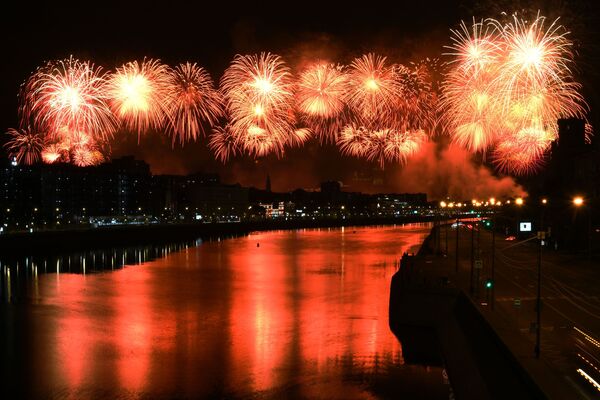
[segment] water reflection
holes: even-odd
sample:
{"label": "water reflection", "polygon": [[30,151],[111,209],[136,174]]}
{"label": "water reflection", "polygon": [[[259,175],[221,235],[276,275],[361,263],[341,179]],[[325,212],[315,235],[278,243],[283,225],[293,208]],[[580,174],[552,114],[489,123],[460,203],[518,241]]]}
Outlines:
{"label": "water reflection", "polygon": [[405,365],[401,346],[388,327],[389,282],[402,252],[415,250],[427,233],[428,227],[422,224],[399,227],[285,231],[258,233],[249,236],[188,247],[137,267],[101,274],[86,275],[64,274],[40,274],[21,290],[20,303],[3,305],[2,327],[11,326],[14,335],[2,334],[2,357],[9,373],[3,375],[27,396],[70,398],[255,398],[448,398],[449,387],[440,367]]}
{"label": "water reflection", "polygon": [[[0,302],[14,302],[19,300],[23,293],[23,283],[30,281],[37,285],[39,273],[65,273],[86,274],[118,269],[128,266],[137,265],[160,258],[164,257],[171,253],[198,246],[202,243],[201,239],[191,241],[156,245],[150,245],[130,247],[124,247],[76,252],[65,254],[43,255],[36,255],[21,257],[13,257],[9,254],[0,255]],[[35,290],[32,294],[37,297]]]}

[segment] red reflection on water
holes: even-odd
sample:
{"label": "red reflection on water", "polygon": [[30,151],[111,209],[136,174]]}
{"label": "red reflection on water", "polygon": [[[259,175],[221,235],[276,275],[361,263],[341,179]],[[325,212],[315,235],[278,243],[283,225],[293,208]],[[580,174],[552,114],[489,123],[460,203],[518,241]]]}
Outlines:
{"label": "red reflection on water", "polygon": [[260,233],[235,241],[236,251],[231,253],[229,248],[222,249],[230,255],[229,262],[236,271],[238,280],[243,282],[236,293],[231,311],[233,376],[240,379],[234,386],[250,386],[251,391],[258,392],[282,385],[291,385],[296,378],[288,375],[295,362],[302,366],[302,376],[317,377],[323,384],[302,385],[303,389],[314,389],[303,394],[309,397],[315,395],[323,396],[327,383],[333,381],[341,382],[343,371],[339,364],[346,362],[359,365],[363,374],[375,373],[382,358],[399,365],[403,363],[401,345],[388,329],[389,284],[397,262],[404,251],[415,251],[425,237],[425,229],[418,229],[411,235],[399,235],[395,229],[345,229],[340,230],[308,230],[293,232]]}
{"label": "red reflection on water", "polygon": [[82,387],[96,390],[98,395],[108,392],[118,397],[122,394],[187,398],[206,397],[241,397],[265,394],[271,397],[285,397],[292,392],[299,397],[343,398],[370,397],[360,383],[376,377],[390,379],[387,372],[403,364],[401,345],[388,328],[389,284],[402,252],[415,250],[428,232],[427,226],[411,226],[400,228],[356,228],[267,232],[219,242],[210,242],[163,259],[109,273],[88,276],[60,275],[60,285],[43,285],[42,298],[60,310],[55,323],[50,315],[48,325],[56,327],[54,339],[47,340],[47,346],[56,352],[56,378],[48,385],[55,385],[57,393],[76,393]]}
{"label": "red reflection on water", "polygon": [[151,307],[152,292],[148,284],[149,273],[147,269],[136,267],[134,271],[117,271],[113,279],[114,289],[114,294],[111,299],[111,306],[115,314],[112,324],[114,328],[113,338],[116,342],[117,357],[116,368],[121,386],[129,390],[136,391],[140,389],[146,384],[152,349],[152,336],[154,332],[152,324]]}
{"label": "red reflection on water", "polygon": [[93,346],[92,326],[86,313],[83,299],[85,295],[85,277],[73,275],[57,275],[55,284],[59,296],[68,302],[69,307],[63,308],[58,323],[56,332],[57,339],[56,355],[58,359],[58,366],[63,368],[56,373],[62,373],[67,385],[72,388],[78,388],[84,383],[84,379],[89,375],[89,364],[91,357],[90,352]]}
{"label": "red reflection on water", "polygon": [[286,280],[289,272],[282,263],[282,257],[273,249],[274,243],[262,240],[271,234],[265,233],[251,236],[245,240],[236,240],[237,250],[230,255],[228,262],[235,270],[237,282],[242,291],[236,292],[230,312],[232,344],[231,352],[232,358],[232,375],[236,382],[232,385],[252,391],[262,391],[272,386],[284,360],[284,354],[291,338],[289,334],[285,334],[289,329],[291,318],[286,305]]}

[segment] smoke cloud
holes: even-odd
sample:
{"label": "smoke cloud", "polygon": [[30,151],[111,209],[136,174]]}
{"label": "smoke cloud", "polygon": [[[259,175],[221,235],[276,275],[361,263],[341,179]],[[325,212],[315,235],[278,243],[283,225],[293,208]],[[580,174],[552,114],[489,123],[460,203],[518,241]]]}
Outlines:
{"label": "smoke cloud", "polygon": [[395,178],[401,191],[416,192],[426,192],[429,199],[441,199],[447,197],[454,199],[464,200],[474,198],[525,196],[525,190],[510,177],[496,177],[486,165],[477,165],[472,159],[472,155],[465,150],[455,145],[445,146],[431,142],[423,146],[422,150],[410,160],[404,168],[400,169]]}

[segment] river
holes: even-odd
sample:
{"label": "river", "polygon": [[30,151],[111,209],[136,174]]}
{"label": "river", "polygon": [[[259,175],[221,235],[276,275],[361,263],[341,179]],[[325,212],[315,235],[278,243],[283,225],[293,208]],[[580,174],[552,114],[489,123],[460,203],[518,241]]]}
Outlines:
{"label": "river", "polygon": [[77,266],[76,273],[65,272],[65,260],[22,262],[17,273],[16,266],[4,261],[0,323],[3,388],[16,391],[16,398],[114,399],[261,398],[353,399],[390,398],[449,399],[450,388],[441,365],[405,364],[401,344],[388,328],[389,283],[403,252],[416,252],[429,231],[430,224],[409,224],[400,226],[317,229],[259,232],[246,236],[187,245],[156,252],[156,257],[123,257],[116,269],[110,255],[94,256],[94,268]]}

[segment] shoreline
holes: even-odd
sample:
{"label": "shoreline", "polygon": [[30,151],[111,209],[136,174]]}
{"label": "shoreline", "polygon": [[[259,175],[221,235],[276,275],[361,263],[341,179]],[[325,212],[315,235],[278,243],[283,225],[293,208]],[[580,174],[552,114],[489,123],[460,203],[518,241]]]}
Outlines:
{"label": "shoreline", "polygon": [[253,221],[233,223],[199,223],[111,226],[94,228],[43,231],[28,233],[11,233],[0,235],[0,252],[11,257],[23,255],[53,254],[68,251],[87,250],[118,246],[131,246],[149,244],[163,244],[181,241],[199,239],[207,240],[225,236],[243,236],[255,231],[284,230],[320,228],[334,228],[352,226],[370,226],[404,224],[408,223],[431,222],[436,218],[432,216],[409,216],[405,217],[330,219],[310,220],[289,220]]}

